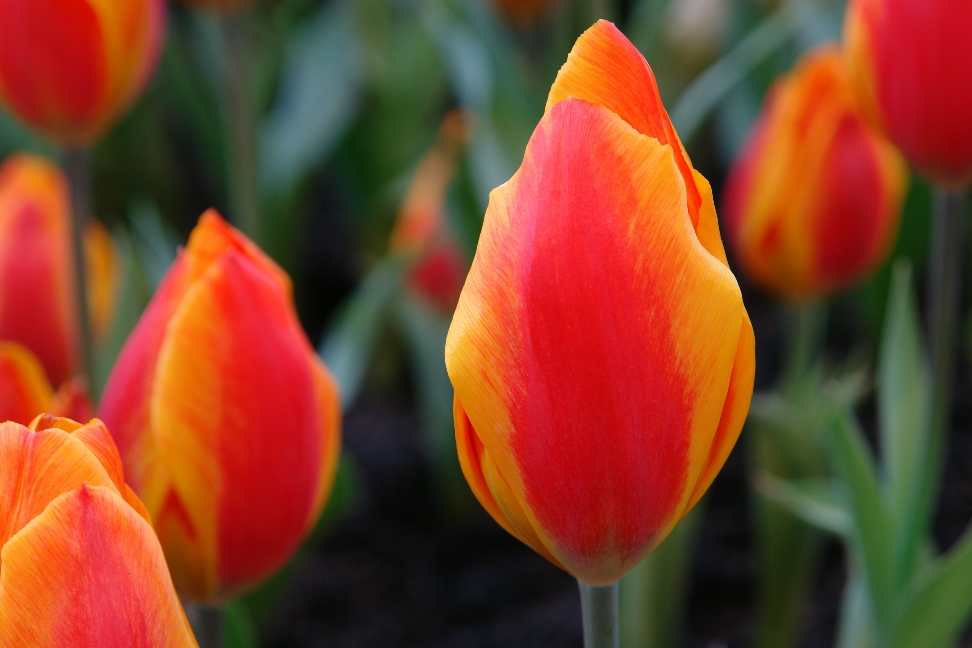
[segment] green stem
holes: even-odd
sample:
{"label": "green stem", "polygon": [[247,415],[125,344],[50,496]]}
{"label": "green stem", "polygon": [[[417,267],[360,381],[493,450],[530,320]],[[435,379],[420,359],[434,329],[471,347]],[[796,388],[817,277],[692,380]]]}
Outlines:
{"label": "green stem", "polygon": [[91,211],[91,180],[89,151],[85,149],[65,148],[62,152],[62,165],[70,186],[73,259],[75,273],[76,303],[80,333],[80,349],[81,359],[80,374],[87,379],[89,385],[95,384],[92,379],[93,357],[91,328],[87,290],[87,270],[85,262],[84,235],[87,219]]}
{"label": "green stem", "polygon": [[961,290],[962,252],[964,233],[964,203],[962,194],[939,187],[934,192],[933,226],[928,281],[928,311],[927,316],[932,358],[933,384],[933,403],[932,424],[937,438],[942,439],[947,435],[951,408],[954,370],[954,351],[958,332],[959,302]]}
{"label": "green stem", "polygon": [[224,632],[225,612],[224,607],[190,603],[185,604],[185,610],[200,648],[222,648],[224,644]]}
{"label": "green stem", "polygon": [[584,648],[619,648],[619,630],[618,584],[597,587],[588,585],[578,579],[581,598],[584,644]]}
{"label": "green stem", "polygon": [[791,305],[786,315],[788,320],[787,333],[788,337],[785,353],[782,380],[782,388],[785,393],[791,394],[802,384],[813,367],[814,362],[821,349],[826,328],[827,312],[825,303],[820,301]]}
{"label": "green stem", "polygon": [[256,134],[253,111],[253,97],[249,81],[249,74],[251,69],[252,45],[249,31],[248,12],[219,16],[224,58],[223,80],[225,85],[223,94],[227,136],[227,161],[229,201],[232,219],[242,231],[259,243],[258,216],[259,203],[256,158]]}

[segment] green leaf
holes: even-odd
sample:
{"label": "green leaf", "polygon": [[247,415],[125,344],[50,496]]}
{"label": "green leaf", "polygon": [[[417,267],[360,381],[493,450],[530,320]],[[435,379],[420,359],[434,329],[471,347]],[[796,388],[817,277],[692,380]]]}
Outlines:
{"label": "green leaf", "polygon": [[845,587],[842,600],[835,648],[877,648],[877,633],[876,624],[869,600],[868,588],[866,579],[852,563],[847,585]]}
{"label": "green leaf", "polygon": [[225,607],[224,620],[224,648],[259,648],[260,643],[258,631],[245,602],[241,600],[234,600]]}
{"label": "green leaf", "polygon": [[320,354],[337,381],[341,392],[342,405],[346,410],[356,397],[366,373],[372,350],[387,319],[389,307],[398,291],[411,260],[401,256],[392,256],[378,263],[369,273],[347,303],[332,329],[327,334],[320,348]]}
{"label": "green leaf", "polygon": [[852,529],[851,517],[835,483],[828,478],[781,479],[766,471],[760,471],[755,476],[754,487],[759,493],[783,506],[807,523],[820,529],[844,537],[848,536]]}
{"label": "green leaf", "polygon": [[894,513],[894,558],[895,582],[902,586],[914,571],[919,548],[929,532],[934,502],[931,496],[935,491],[926,484],[933,450],[930,425],[931,389],[930,371],[922,343],[917,307],[912,296],[910,264],[904,261],[895,263],[879,360],[877,380],[878,414],[882,455],[887,482],[888,507]]}
{"label": "green leaf", "polygon": [[889,648],[947,648],[955,642],[972,615],[972,533],[968,529],[953,550],[921,571],[896,603],[893,614],[889,615]]}
{"label": "green leaf", "polygon": [[848,496],[850,510],[853,520],[853,536],[867,579],[869,591],[877,617],[882,619],[888,610],[893,593],[891,574],[891,521],[884,507],[874,458],[864,435],[851,411],[841,407],[834,415],[830,426],[834,464]]}
{"label": "green leaf", "polygon": [[270,191],[281,191],[290,188],[330,152],[355,116],[365,76],[364,53],[356,32],[351,2],[341,1],[327,4],[293,37],[285,57],[276,104],[267,117],[260,135],[260,164],[261,183]]}

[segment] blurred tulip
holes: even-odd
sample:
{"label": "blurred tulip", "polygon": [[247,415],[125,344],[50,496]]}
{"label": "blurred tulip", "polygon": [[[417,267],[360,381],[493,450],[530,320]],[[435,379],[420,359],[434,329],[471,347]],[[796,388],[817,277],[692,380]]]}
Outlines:
{"label": "blurred tulip", "polygon": [[97,419],[83,426],[73,421],[44,415],[36,418],[29,428],[13,422],[0,423],[0,544],[3,562],[0,572],[0,647],[99,648],[106,646],[187,647],[197,646],[175,592],[163,554],[143,506],[125,482],[120,459],[107,429]]}
{"label": "blurred tulip", "polygon": [[901,207],[908,180],[906,164],[895,148],[867,121],[857,102],[845,67],[837,49],[825,47],[806,55],[791,73],[779,80],[767,97],[761,116],[728,177],[726,192],[726,222],[730,240],[747,275],[767,290],[790,300],[813,300],[849,287],[883,264],[897,235]]}
{"label": "blurred tulip", "polygon": [[41,413],[48,412],[78,420],[88,420],[93,417],[93,410],[84,381],[80,379],[65,382],[58,391],[54,392],[38,359],[25,347],[17,343],[0,341],[0,421],[12,421],[26,425]]}
{"label": "blurred tulip", "polygon": [[845,21],[845,43],[854,81],[870,112],[916,169],[934,181],[949,186],[957,187],[972,182],[972,68],[972,3],[967,0],[850,0]]}
{"label": "blurred tulip", "polygon": [[456,438],[463,471],[479,501],[506,530],[590,586],[614,583],[660,543],[706,491],[735,443],[749,407],[754,375],[754,336],[737,284],[727,265],[709,185],[692,167],[662,104],[652,71],[634,46],[611,24],[601,20],[579,38],[551,89],[546,110],[527,147],[522,166],[509,182],[493,191],[475,258],[462,292],[446,345],[446,364],[455,389]]}
{"label": "blurred tulip", "polygon": [[181,596],[215,603],[251,587],[278,569],[291,556],[316,520],[331,488],[338,460],[340,412],[337,391],[331,375],[310,346],[294,311],[289,277],[245,237],[213,211],[203,214],[187,245],[170,268],[121,353],[103,394],[100,413],[115,436],[130,481],[150,512]]}
{"label": "blurred tulip", "polygon": [[415,292],[442,310],[451,314],[457,302],[468,266],[462,247],[449,228],[446,211],[446,196],[458,165],[458,155],[468,136],[467,116],[457,110],[447,115],[440,127],[438,141],[419,163],[405,197],[390,239],[389,249],[394,253],[414,254],[418,258],[408,278],[409,285]]}
{"label": "blurred tulip", "polygon": [[508,22],[517,27],[528,28],[536,24],[545,13],[552,3],[551,0],[494,0],[494,4],[500,13]]}
{"label": "blurred tulip", "polygon": [[[78,369],[80,336],[78,320],[67,184],[57,166],[43,158],[27,155],[13,155],[0,166],[0,340],[19,341],[39,357],[51,382],[57,385],[73,377]],[[118,256],[110,236],[101,224],[93,220],[88,223],[85,238],[87,254],[89,304],[96,336],[104,336],[110,327],[119,285],[119,269]]]}
{"label": "blurred tulip", "polygon": [[151,77],[163,44],[166,10],[164,0],[115,0],[111,2],[94,2],[90,0],[0,0],[0,98],[10,111],[29,125],[62,144],[74,147],[90,145],[102,135],[139,95]]}

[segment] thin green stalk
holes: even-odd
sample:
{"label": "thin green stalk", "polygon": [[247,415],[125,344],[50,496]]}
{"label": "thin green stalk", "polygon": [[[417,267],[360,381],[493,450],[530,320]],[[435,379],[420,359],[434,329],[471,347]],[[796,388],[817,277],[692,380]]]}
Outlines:
{"label": "thin green stalk", "polygon": [[227,137],[227,156],[228,188],[231,218],[241,230],[259,243],[259,202],[256,157],[256,136],[252,88],[250,82],[252,47],[249,25],[250,12],[219,16],[224,63],[223,75],[224,89],[223,95]]}
{"label": "thin green stalk", "polygon": [[91,326],[87,290],[87,271],[85,262],[84,235],[87,219],[91,211],[91,179],[89,150],[81,148],[65,148],[62,152],[62,166],[70,184],[72,238],[77,310],[80,334],[81,375],[87,379],[89,385],[93,387],[94,383],[92,372],[93,366],[93,356]]}
{"label": "thin green stalk", "polygon": [[822,347],[827,321],[827,309],[824,303],[819,301],[793,305],[786,312],[787,324],[787,335],[782,382],[783,391],[790,396],[804,384]]}
{"label": "thin green stalk", "polygon": [[224,639],[225,612],[223,607],[189,603],[185,605],[185,610],[200,648],[223,648]]}
{"label": "thin green stalk", "polygon": [[584,642],[584,648],[620,648],[619,631],[618,584],[597,587],[588,585],[578,579],[581,598]]}

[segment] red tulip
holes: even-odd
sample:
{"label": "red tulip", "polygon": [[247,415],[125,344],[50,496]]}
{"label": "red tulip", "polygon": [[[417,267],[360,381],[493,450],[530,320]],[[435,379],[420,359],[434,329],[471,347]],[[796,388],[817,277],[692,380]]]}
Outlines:
{"label": "red tulip", "polygon": [[12,421],[23,424],[29,423],[37,416],[45,412],[78,420],[89,420],[94,415],[84,382],[79,379],[65,382],[58,391],[54,392],[38,359],[25,347],[17,343],[0,341],[0,421]]}
{"label": "red tulip", "polygon": [[468,264],[461,246],[448,225],[446,210],[446,196],[456,171],[460,149],[468,135],[466,122],[468,118],[455,110],[443,120],[436,145],[424,156],[415,172],[401,207],[389,245],[391,252],[416,255],[417,260],[408,277],[408,283],[416,293],[445,312],[451,313],[458,299]]}
{"label": "red tulip", "polygon": [[[78,320],[67,184],[59,169],[44,158],[25,155],[16,155],[7,159],[0,168],[0,340],[11,340],[23,344],[39,357],[51,382],[59,384],[73,377],[78,370],[80,337]],[[84,238],[87,255],[89,305],[96,336],[106,334],[110,324],[119,282],[117,256],[109,235],[97,221],[90,221]]]}
{"label": "red tulip", "polygon": [[855,81],[873,116],[908,159],[921,173],[942,184],[959,187],[972,181],[972,74],[972,3],[967,0],[849,0],[845,23],[845,42]]}
{"label": "red tulip", "polygon": [[114,0],[110,3],[85,0],[0,0],[0,98],[17,117],[60,143],[74,146],[91,144],[101,136],[140,94],[153,73],[163,41],[165,22],[164,0]]}
{"label": "red tulip", "polygon": [[179,593],[186,598],[217,602],[247,589],[276,571],[294,552],[321,512],[334,478],[339,451],[339,404],[334,381],[311,347],[295,316],[289,277],[246,238],[211,210],[203,215],[184,249],[171,267],[121,353],[103,394],[100,413],[114,434],[130,482],[151,514]]}
{"label": "red tulip", "polygon": [[159,543],[142,505],[125,484],[120,459],[108,432],[97,419],[85,425],[44,415],[36,419],[29,428],[10,422],[0,424],[0,545],[3,565],[0,571],[0,647],[9,648],[193,647],[197,645],[175,592]]}
{"label": "red tulip", "polygon": [[527,147],[522,166],[510,181],[492,192],[478,248],[449,332],[445,360],[455,391],[456,435],[462,469],[479,501],[506,530],[590,586],[615,582],[657,545],[706,491],[734,445],[748,410],[754,375],[754,336],[737,284],[727,265],[709,185],[692,167],[662,105],[651,69],[631,43],[610,23],[600,21],[579,38],[551,90],[545,113]]}
{"label": "red tulip", "polygon": [[844,64],[837,50],[827,47],[806,55],[791,73],[777,82],[769,94],[759,120],[727,179],[726,206],[728,232],[742,267],[756,283],[782,297],[793,300],[816,299],[847,288],[870,274],[886,260],[896,236],[909,173],[903,159],[891,143],[866,119],[855,96]]}

